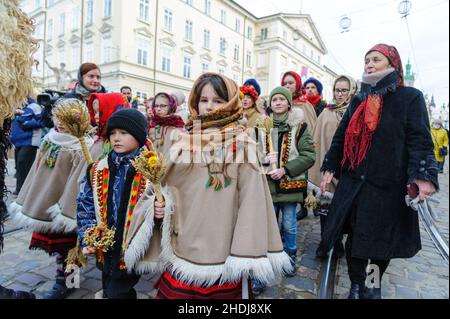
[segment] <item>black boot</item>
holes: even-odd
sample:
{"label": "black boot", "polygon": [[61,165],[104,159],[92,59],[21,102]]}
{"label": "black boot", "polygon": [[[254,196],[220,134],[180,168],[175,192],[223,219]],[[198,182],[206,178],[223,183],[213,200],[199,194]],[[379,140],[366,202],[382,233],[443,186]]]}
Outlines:
{"label": "black boot", "polygon": [[252,287],[253,295],[256,296],[260,295],[265,289],[266,287],[266,285],[260,281],[256,279],[252,279],[251,281],[252,283]]}
{"label": "black boot", "polygon": [[306,216],[307,218],[308,213],[306,208],[302,205],[300,205],[300,209],[297,211],[296,215],[297,221],[304,219]]}
{"label": "black boot", "polygon": [[351,287],[349,293],[348,299],[363,299],[364,285],[365,284],[351,283]]}
{"label": "black boot", "polygon": [[74,292],[76,290],[73,288],[67,288],[65,284],[58,281],[57,281],[52,288],[53,289],[49,291],[44,295],[44,299],[64,299]]}
{"label": "black boot", "polygon": [[288,272],[285,273],[285,276],[288,277],[293,277],[297,274],[296,259],[296,251],[295,253],[289,254],[288,254],[291,260],[291,265],[293,266],[292,271]]}
{"label": "black boot", "polygon": [[322,242],[321,241],[317,249],[316,250],[316,257],[320,259],[322,259],[326,258],[328,254],[327,252],[323,246]]}
{"label": "black boot", "polygon": [[0,285],[0,299],[36,299],[35,295],[29,292],[19,291],[15,291],[11,289],[6,288]]}
{"label": "black boot", "polygon": [[56,271],[56,281],[51,290],[44,295],[44,299],[64,299],[75,291],[75,288],[66,288],[66,273],[65,273],[67,253],[63,253],[61,254],[57,254],[56,259],[57,268]]}
{"label": "black boot", "polygon": [[334,255],[339,258],[343,258],[341,257],[345,256],[345,249],[344,245],[341,240],[338,239],[335,244],[334,247]]}
{"label": "black boot", "polygon": [[364,299],[382,299],[381,296],[381,288],[366,288],[364,292]]}

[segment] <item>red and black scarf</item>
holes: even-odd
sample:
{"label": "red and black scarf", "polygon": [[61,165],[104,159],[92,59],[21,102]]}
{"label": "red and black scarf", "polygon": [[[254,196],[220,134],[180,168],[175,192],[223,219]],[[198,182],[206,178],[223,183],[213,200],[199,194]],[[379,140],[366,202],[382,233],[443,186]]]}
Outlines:
{"label": "red and black scarf", "polygon": [[[370,93],[360,104],[352,116],[349,124],[346,130],[344,146],[343,157],[341,164],[343,166],[349,160],[350,169],[353,170],[363,161],[371,144],[372,138],[378,126],[381,116],[383,101],[383,94],[374,94]],[[392,66],[398,72],[398,86],[404,86],[403,71],[401,59],[397,49],[393,46],[382,44],[377,44],[365,54],[367,54],[373,51],[377,51],[387,57]]]}
{"label": "red and black scarf", "polygon": [[153,126],[159,125],[160,126],[167,126],[179,128],[184,128],[185,124],[183,120],[180,116],[173,114],[168,116],[162,117],[159,116],[155,114],[152,118],[152,122],[156,125]]}

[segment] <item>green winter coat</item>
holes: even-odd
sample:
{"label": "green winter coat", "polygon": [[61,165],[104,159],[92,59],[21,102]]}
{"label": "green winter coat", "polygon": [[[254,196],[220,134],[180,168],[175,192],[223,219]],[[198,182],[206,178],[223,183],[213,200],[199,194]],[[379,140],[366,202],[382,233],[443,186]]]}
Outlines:
{"label": "green winter coat", "polygon": [[[272,134],[272,141],[274,141],[274,151],[278,153],[278,161],[277,166],[279,169],[283,153],[282,148],[283,140],[283,136],[286,136],[291,130],[291,146],[289,154],[286,154],[287,161],[285,167],[289,178],[307,181],[307,172],[309,168],[313,166],[316,159],[316,156],[311,135],[307,126],[303,121],[304,117],[302,110],[293,108],[286,121],[279,124],[274,123],[274,129],[278,129],[278,138]],[[304,199],[302,191],[291,193],[287,193],[276,188],[276,183],[268,176],[268,181],[273,203],[301,203]],[[293,148],[296,140],[296,149]]]}

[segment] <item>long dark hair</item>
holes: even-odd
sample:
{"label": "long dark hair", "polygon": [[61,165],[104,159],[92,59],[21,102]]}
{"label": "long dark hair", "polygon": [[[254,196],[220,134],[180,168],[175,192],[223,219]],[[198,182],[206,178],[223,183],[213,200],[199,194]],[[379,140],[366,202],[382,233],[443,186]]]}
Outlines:
{"label": "long dark hair", "polygon": [[204,87],[208,84],[212,85],[214,90],[221,99],[228,102],[229,98],[228,95],[228,91],[225,82],[217,75],[211,74],[203,77],[196,87],[194,92],[195,96],[195,104],[196,108],[198,107],[201,96],[202,91]]}

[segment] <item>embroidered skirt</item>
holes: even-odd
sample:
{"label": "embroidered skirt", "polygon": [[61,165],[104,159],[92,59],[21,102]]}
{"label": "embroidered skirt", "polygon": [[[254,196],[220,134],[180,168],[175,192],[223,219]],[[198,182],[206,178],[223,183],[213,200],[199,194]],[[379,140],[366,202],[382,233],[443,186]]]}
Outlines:
{"label": "embroidered skirt", "polygon": [[[160,279],[155,284],[155,288],[159,290],[155,298],[156,299],[242,299],[242,280],[235,283],[229,283],[221,285],[215,284],[212,286],[205,288],[186,284],[185,282],[175,279],[169,272],[164,272]],[[253,300],[253,297],[251,281],[249,279],[249,298]]]}
{"label": "embroidered skirt", "polygon": [[46,252],[51,255],[54,253],[60,253],[64,254],[76,246],[77,238],[76,233],[70,234],[62,234],[48,233],[44,234],[33,232],[30,244],[29,249],[40,249]]}

